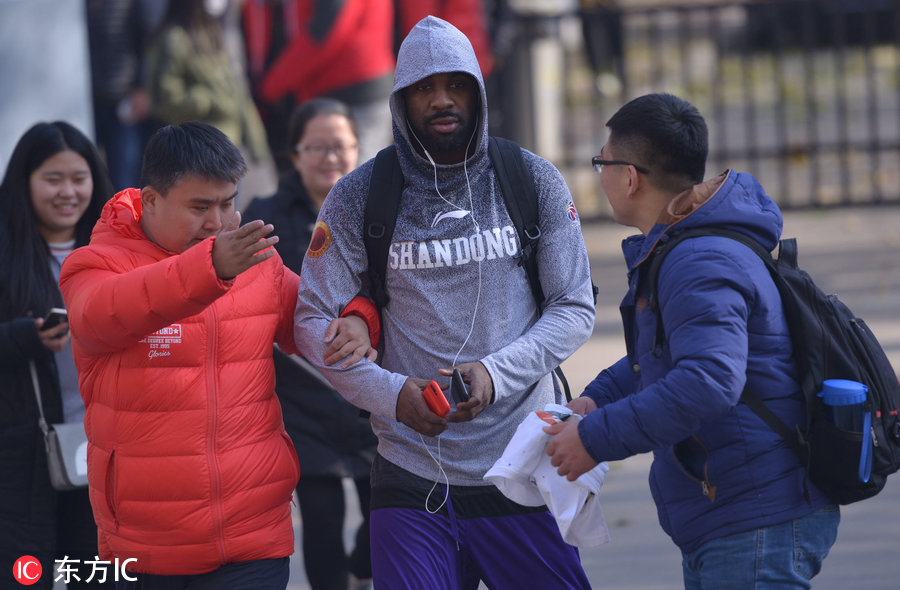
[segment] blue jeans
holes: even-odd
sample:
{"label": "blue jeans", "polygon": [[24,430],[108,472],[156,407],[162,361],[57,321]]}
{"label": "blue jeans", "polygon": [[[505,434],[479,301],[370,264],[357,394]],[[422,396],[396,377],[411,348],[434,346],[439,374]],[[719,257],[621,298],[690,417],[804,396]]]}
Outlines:
{"label": "blue jeans", "polygon": [[194,575],[167,575],[133,574],[137,581],[119,581],[114,584],[117,590],[284,590],[288,584],[290,569],[288,557],[229,563],[209,573]]}
{"label": "blue jeans", "polygon": [[811,589],[810,579],[819,573],[823,561],[837,537],[840,514],[837,505],[830,505],[799,519],[707,541],[692,553],[683,553],[683,569],[685,590],[762,590]]}

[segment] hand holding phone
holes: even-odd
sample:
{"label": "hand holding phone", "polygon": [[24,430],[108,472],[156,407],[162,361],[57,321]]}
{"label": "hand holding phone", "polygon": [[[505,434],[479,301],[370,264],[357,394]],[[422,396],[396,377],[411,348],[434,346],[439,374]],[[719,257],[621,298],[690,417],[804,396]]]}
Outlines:
{"label": "hand holding phone", "polygon": [[58,326],[61,322],[68,322],[66,310],[61,308],[52,308],[44,318],[44,322],[41,328],[41,331],[47,330]]}
{"label": "hand holding phone", "polygon": [[470,397],[469,391],[463,379],[459,369],[453,369],[451,380],[450,393],[450,397],[457,403],[462,403],[468,401]]}
{"label": "hand holding phone", "polygon": [[431,410],[434,413],[442,417],[446,416],[450,409],[449,403],[443,393],[436,381],[432,380],[425,388],[422,392],[423,399]]}

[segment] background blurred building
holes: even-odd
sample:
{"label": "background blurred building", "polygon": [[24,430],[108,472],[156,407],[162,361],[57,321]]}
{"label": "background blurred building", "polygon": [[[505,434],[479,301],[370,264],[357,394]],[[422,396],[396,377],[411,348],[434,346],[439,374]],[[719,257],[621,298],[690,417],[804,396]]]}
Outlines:
{"label": "background blurred building", "polygon": [[90,137],[94,136],[91,101],[88,41],[83,0],[0,0],[0,91],[0,171],[4,171],[12,149],[22,133],[37,121],[66,120]]}

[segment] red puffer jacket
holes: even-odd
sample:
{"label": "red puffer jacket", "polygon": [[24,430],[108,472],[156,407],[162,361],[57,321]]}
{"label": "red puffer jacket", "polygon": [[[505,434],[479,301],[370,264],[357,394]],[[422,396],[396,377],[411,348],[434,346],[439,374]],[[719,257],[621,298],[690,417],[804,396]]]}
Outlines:
{"label": "red puffer jacket", "polygon": [[280,408],[274,392],[273,341],[286,351],[294,353],[293,316],[299,279],[276,256],[227,281],[219,280],[211,263],[212,237],[176,256],[148,240],[140,227],[141,203],[139,189],[121,191],[106,205],[89,245],[73,252],[64,263],[59,281],[68,309],[81,392],[87,408],[85,424],[89,439],[88,464],[91,501],[98,526],[101,558],[135,559],[129,571],[169,575],[206,573],[227,563],[288,556],[295,549],[289,503],[300,472],[296,452],[284,430]]}

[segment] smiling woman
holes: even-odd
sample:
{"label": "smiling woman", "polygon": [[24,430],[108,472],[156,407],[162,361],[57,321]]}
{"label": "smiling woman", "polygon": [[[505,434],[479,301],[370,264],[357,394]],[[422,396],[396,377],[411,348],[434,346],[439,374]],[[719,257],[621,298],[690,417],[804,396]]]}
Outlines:
{"label": "smiling woman", "polygon": [[97,552],[97,533],[86,489],[58,492],[51,488],[46,455],[38,425],[38,408],[28,368],[34,365],[40,385],[44,415],[49,423],[82,421],[85,411],[79,390],[66,321],[46,328],[43,319],[49,309],[64,306],[57,283],[62,261],[74,248],[86,245],[104,202],[112,195],[112,188],[97,150],[81,132],[65,122],[41,123],[33,126],[17,141],[0,188],[0,381],[5,385],[0,391],[0,549],[0,570],[9,571],[25,548],[44,565],[48,589],[54,579],[49,569],[56,559],[67,555],[76,562],[93,559]]}
{"label": "smiling woman", "polygon": [[90,168],[85,158],[76,152],[68,149],[50,157],[31,174],[29,182],[36,223],[39,232],[48,243],[59,243],[74,239],[76,224],[88,207],[93,189],[93,181]]}

